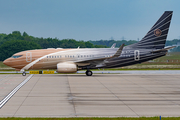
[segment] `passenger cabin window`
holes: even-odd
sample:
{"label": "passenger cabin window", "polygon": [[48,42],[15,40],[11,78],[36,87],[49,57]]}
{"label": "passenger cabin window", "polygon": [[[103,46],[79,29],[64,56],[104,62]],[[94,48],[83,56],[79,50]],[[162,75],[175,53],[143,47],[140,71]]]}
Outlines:
{"label": "passenger cabin window", "polygon": [[12,58],[18,58],[24,55],[15,55],[17,56],[12,56]]}

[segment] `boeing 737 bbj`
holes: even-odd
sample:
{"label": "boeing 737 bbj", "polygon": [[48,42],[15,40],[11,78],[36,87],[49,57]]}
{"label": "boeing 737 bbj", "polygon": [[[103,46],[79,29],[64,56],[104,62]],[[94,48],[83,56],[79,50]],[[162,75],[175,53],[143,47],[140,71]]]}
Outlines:
{"label": "boeing 737 bbj", "polygon": [[165,48],[165,44],[169,29],[173,11],[165,11],[164,13],[154,25],[144,37],[142,40],[134,44],[127,46],[122,45],[118,48],[114,48],[114,45],[110,48],[90,48],[80,49],[79,47],[76,49],[66,49],[58,48],[54,49],[54,48],[49,49],[31,50],[23,51],[15,54],[11,57],[5,60],[3,63],[18,70],[23,71],[22,75],[26,76],[25,70],[46,69],[57,69],[57,73],[73,73],[79,70],[87,70],[86,73],[87,76],[91,76],[93,72],[89,69],[106,68],[110,68],[126,66],[144,62],[166,55],[169,49],[173,47]]}

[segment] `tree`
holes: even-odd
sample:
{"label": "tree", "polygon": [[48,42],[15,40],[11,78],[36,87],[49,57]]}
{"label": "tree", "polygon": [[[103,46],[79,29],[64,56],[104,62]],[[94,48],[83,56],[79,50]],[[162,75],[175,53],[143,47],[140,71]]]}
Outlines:
{"label": "tree", "polygon": [[4,42],[0,47],[0,61],[2,61],[9,57],[10,57],[14,54],[21,51],[36,49],[41,49],[41,46],[34,42],[32,42],[21,40],[12,40],[10,41]]}
{"label": "tree", "polygon": [[20,31],[13,31],[12,34],[15,34],[21,36],[21,35]]}
{"label": "tree", "polygon": [[23,32],[23,37],[30,36],[25,32]]}

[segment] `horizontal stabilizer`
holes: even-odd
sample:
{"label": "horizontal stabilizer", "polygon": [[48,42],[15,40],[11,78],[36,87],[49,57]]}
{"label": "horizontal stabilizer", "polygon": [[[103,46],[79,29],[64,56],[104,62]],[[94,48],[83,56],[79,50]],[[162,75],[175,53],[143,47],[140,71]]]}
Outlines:
{"label": "horizontal stabilizer", "polygon": [[166,47],[166,48],[154,51],[152,51],[152,53],[161,52],[162,51],[166,51],[170,49],[175,48],[177,46],[173,46],[169,47]]}

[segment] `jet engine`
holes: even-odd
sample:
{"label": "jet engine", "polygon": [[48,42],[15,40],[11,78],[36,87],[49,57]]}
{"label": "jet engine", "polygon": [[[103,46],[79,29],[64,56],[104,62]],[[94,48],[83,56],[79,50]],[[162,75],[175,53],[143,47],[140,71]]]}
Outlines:
{"label": "jet engine", "polygon": [[77,68],[78,69],[76,64],[74,63],[64,62],[62,63],[58,63],[57,66],[57,72],[60,73],[73,73],[77,72]]}

